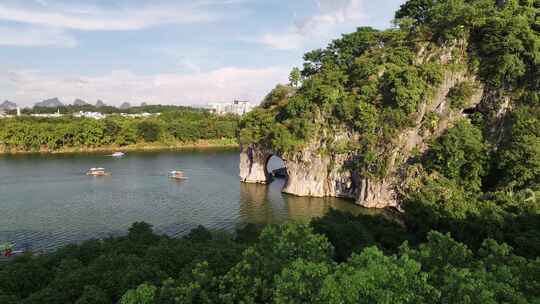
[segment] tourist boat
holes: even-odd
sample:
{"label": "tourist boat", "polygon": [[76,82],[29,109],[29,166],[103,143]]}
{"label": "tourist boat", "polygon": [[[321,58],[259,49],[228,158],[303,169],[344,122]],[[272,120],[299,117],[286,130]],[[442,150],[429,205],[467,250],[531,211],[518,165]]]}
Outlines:
{"label": "tourist boat", "polygon": [[0,256],[7,258],[22,254],[24,253],[24,250],[13,250],[15,246],[15,244],[11,243],[3,243],[5,244],[0,244]]}
{"label": "tourist boat", "polygon": [[121,152],[115,152],[110,156],[115,157],[121,157],[125,156],[125,153]]}
{"label": "tourist boat", "polygon": [[182,180],[187,179],[184,175],[185,174],[181,171],[174,170],[174,171],[169,172],[169,178],[170,178],[178,180]]}
{"label": "tourist boat", "polygon": [[107,176],[112,174],[110,172],[106,172],[104,168],[90,168],[86,173],[86,175],[91,176]]}

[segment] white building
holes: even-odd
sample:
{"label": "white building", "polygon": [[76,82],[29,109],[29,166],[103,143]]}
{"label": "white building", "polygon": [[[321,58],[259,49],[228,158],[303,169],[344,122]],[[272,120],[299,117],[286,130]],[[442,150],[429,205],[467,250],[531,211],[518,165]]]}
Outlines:
{"label": "white building", "polygon": [[138,118],[145,118],[154,116],[158,116],[162,114],[160,113],[152,113],[142,112],[144,113],[134,114],[121,113],[119,114],[123,117]]}
{"label": "white building", "polygon": [[[48,113],[38,114],[31,114],[32,117],[51,118],[56,118],[64,116],[62,115],[64,114],[60,114],[59,110],[55,113],[51,113],[53,114]],[[17,111],[18,116],[20,116],[20,110]]]}
{"label": "white building", "polygon": [[80,112],[73,115],[75,117],[79,117],[92,118],[98,120],[103,119],[107,116],[106,115],[99,112],[86,112],[80,111]]}
{"label": "white building", "polygon": [[207,108],[212,112],[220,115],[227,114],[232,114],[243,115],[251,111],[254,107],[251,103],[247,101],[242,101],[236,100],[231,103],[213,103],[209,104]]}

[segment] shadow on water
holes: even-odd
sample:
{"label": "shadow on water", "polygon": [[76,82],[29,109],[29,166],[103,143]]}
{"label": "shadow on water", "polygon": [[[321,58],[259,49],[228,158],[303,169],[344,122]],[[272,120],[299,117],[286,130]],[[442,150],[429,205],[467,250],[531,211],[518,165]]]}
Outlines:
{"label": "shadow on water", "polygon": [[281,192],[287,180],[280,178],[274,180],[271,184],[267,185],[253,184],[241,184],[240,189],[241,196],[240,203],[240,212],[243,221],[249,223],[264,224],[285,222],[290,219],[295,220],[308,220],[312,218],[324,216],[330,209],[335,209],[356,214],[376,214],[382,212],[377,210],[362,208],[354,204],[352,200],[330,197],[319,198],[313,197],[302,197],[286,194]]}

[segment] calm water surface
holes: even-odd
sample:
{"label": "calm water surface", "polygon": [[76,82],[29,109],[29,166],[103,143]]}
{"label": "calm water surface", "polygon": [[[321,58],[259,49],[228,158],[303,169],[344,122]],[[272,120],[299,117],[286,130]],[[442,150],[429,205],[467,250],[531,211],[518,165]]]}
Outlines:
{"label": "calm water surface", "polygon": [[[174,236],[183,234],[199,224],[215,229],[232,230],[247,223],[277,223],[292,219],[307,219],[323,215],[332,207],[353,212],[366,212],[349,201],[333,198],[303,198],[282,194],[283,180],[277,180],[268,186],[243,184],[239,182],[238,171],[239,156],[237,150],[201,150],[176,152],[130,153],[121,160],[98,154],[45,155],[0,156],[0,241],[15,241],[18,247],[29,248],[36,250],[49,250],[68,243],[93,238],[125,233],[134,221],[145,221],[154,225],[155,231]],[[97,178],[85,176],[85,171],[91,167],[103,167],[112,172],[112,176]],[[190,179],[182,181],[169,180],[166,173],[174,169],[182,169]]]}

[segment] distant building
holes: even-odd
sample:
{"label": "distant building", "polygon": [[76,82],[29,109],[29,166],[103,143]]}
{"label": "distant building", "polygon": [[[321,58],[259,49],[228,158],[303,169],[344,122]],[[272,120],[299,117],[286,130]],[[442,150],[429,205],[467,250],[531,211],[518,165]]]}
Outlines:
{"label": "distant building", "polygon": [[[62,115],[64,114],[60,114],[59,110],[55,113],[51,113],[53,114],[48,113],[44,114],[31,114],[32,117],[52,118],[56,118],[64,116]],[[18,113],[19,115],[19,110]]]}
{"label": "distant building", "polygon": [[253,105],[248,101],[243,101],[235,100],[231,103],[212,103],[207,106],[207,109],[214,113],[221,115],[226,114],[232,114],[243,115],[249,112],[253,109]]}
{"label": "distant building", "polygon": [[82,118],[80,117],[90,118],[98,120],[103,119],[107,116],[106,115],[99,112],[86,112],[80,111],[80,112],[73,115],[75,117],[77,117]]}
{"label": "distant building", "polygon": [[142,112],[144,113],[134,114],[121,113],[119,114],[123,117],[138,118],[145,118],[153,116],[158,116],[162,113],[152,113]]}

